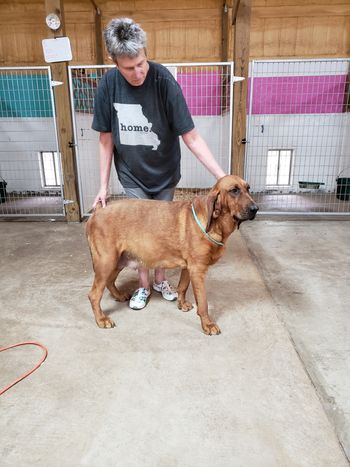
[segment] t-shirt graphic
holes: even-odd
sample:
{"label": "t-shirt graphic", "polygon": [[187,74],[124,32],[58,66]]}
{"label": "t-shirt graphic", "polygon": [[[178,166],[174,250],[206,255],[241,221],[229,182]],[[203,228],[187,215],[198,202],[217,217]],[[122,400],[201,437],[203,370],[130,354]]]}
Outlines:
{"label": "t-shirt graphic", "polygon": [[143,113],[141,105],[137,104],[129,104],[113,103],[114,107],[118,114],[120,143],[126,145],[136,146],[137,145],[152,146],[152,150],[156,150],[160,143],[160,141],[156,133],[152,132],[152,123],[149,122]]}

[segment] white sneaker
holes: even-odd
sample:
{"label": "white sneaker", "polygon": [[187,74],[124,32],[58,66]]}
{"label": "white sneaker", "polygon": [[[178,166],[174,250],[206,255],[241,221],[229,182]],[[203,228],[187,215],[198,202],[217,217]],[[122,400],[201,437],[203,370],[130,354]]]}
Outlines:
{"label": "white sneaker", "polygon": [[145,288],[138,288],[133,294],[129,302],[129,307],[135,310],[139,310],[144,308],[147,304],[148,300],[150,296],[150,290]]}
{"label": "white sneaker", "polygon": [[178,296],[177,292],[175,291],[173,287],[171,287],[168,281],[166,280],[165,280],[158,284],[153,282],[153,289],[158,292],[160,292],[165,300],[172,301],[177,300]]}

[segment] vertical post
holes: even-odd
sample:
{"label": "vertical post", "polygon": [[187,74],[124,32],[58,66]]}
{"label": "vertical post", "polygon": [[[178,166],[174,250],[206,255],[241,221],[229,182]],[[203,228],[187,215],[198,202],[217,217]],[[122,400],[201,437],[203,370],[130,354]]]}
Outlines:
{"label": "vertical post", "polygon": [[345,85],[344,95],[343,106],[343,112],[350,112],[350,69],[349,69],[346,80]]}
{"label": "vertical post", "polygon": [[225,3],[222,8],[222,37],[221,56],[221,60],[225,63],[228,59],[228,16],[229,8],[226,2]]}
{"label": "vertical post", "polygon": [[[222,8],[222,30],[221,53],[221,60],[226,63],[229,59],[230,39],[231,22],[232,23],[231,17],[232,7],[230,7],[232,0],[226,0]],[[230,102],[229,95],[230,86],[229,84],[230,76],[223,72],[221,75],[221,110],[223,114],[227,112],[228,103]]]}
{"label": "vertical post", "polygon": [[90,0],[94,8],[95,28],[95,35],[96,57],[96,63],[98,64],[102,64],[104,63],[103,56],[102,35],[102,20],[101,16],[102,16],[100,7],[98,6],[94,0]]}
{"label": "vertical post", "polygon": [[234,10],[237,14],[233,14],[234,34],[234,75],[244,77],[243,81],[235,83],[234,88],[233,121],[233,139],[231,159],[231,167],[232,173],[244,177],[244,172],[246,133],[246,128],[248,81],[249,55],[250,35],[251,0],[235,0]]}
{"label": "vertical post", "polygon": [[[59,147],[61,155],[63,182],[63,189],[64,193],[66,218],[68,222],[76,222],[80,221],[80,211],[78,199],[77,177],[77,173],[75,161],[74,138],[73,126],[69,93],[68,66],[68,62],[51,63],[51,72],[53,81],[63,82],[63,84],[54,87],[54,91],[56,108],[56,115]],[[61,37],[65,35],[63,0],[45,0],[45,4],[46,14],[53,13],[57,14],[61,20],[61,28],[54,32],[49,30],[48,38]]]}
{"label": "vertical post", "polygon": [[222,7],[222,12],[221,23],[222,28],[221,51],[221,60],[225,62],[232,60],[232,38],[233,40],[232,33],[232,25],[233,21],[232,16],[233,11],[232,4],[233,0],[226,0]]}
{"label": "vertical post", "polygon": [[104,62],[103,56],[102,35],[102,29],[101,10],[98,8],[96,8],[95,15],[95,26],[96,48],[96,54],[97,64],[103,64]]}

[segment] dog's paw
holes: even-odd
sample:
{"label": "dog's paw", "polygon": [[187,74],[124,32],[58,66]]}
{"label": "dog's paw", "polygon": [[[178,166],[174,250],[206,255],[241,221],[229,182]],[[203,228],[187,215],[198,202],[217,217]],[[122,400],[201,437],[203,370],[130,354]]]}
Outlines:
{"label": "dog's paw", "polygon": [[120,292],[120,291],[116,289],[114,290],[110,290],[111,295],[115,301],[122,302],[128,301],[131,298],[131,294],[126,292]]}
{"label": "dog's paw", "polygon": [[104,317],[97,321],[96,322],[98,326],[98,327],[103,328],[114,328],[115,326],[115,324],[113,320],[108,317]]}
{"label": "dog's paw", "polygon": [[218,335],[222,332],[221,331],[217,324],[213,323],[210,323],[203,325],[203,330],[206,335]]}
{"label": "dog's paw", "polygon": [[130,300],[131,296],[131,294],[126,292],[119,292],[119,294],[117,298],[115,298],[117,301],[122,302]]}
{"label": "dog's paw", "polygon": [[193,307],[192,303],[191,303],[187,301],[178,301],[177,304],[178,309],[184,312],[186,312],[190,311]]}

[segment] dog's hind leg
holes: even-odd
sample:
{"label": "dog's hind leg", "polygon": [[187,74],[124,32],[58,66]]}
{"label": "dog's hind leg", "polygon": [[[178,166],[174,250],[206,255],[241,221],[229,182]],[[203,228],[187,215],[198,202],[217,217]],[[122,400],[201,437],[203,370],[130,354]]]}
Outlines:
{"label": "dog's hind leg", "polygon": [[98,261],[94,261],[95,278],[91,289],[88,296],[92,307],[97,325],[102,328],[111,328],[115,326],[115,324],[112,319],[111,319],[104,314],[101,308],[100,304],[104,290],[107,285],[110,281],[115,275],[116,269],[115,263],[115,258],[111,257],[107,258],[104,259],[100,257]]}
{"label": "dog's hind leg", "polygon": [[178,286],[177,291],[178,293],[177,306],[179,310],[187,312],[193,308],[193,304],[186,300],[186,293],[188,289],[190,282],[190,277],[188,269],[182,269]]}
{"label": "dog's hind leg", "polygon": [[116,287],[115,283],[118,276],[121,271],[122,271],[124,267],[123,263],[121,266],[118,262],[118,265],[110,276],[108,280],[106,285],[113,298],[118,301],[126,301],[130,299],[131,295],[131,294],[126,292],[122,292]]}

